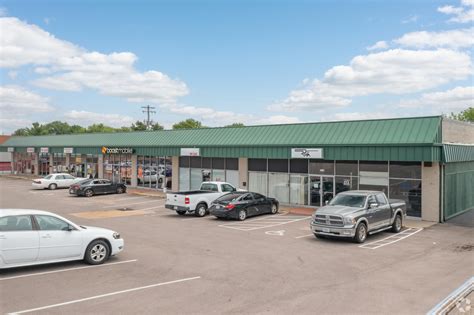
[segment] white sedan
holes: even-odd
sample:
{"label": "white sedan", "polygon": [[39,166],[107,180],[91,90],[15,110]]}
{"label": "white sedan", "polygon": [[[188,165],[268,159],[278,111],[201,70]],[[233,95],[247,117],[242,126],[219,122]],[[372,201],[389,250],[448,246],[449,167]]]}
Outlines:
{"label": "white sedan", "polygon": [[44,177],[45,178],[33,179],[32,186],[37,189],[43,189],[47,188],[53,190],[57,188],[67,188],[74,184],[86,179],[86,178],[75,177],[69,174],[65,173],[59,173],[55,174],[51,174]]}
{"label": "white sedan", "polygon": [[50,212],[36,210],[14,209],[0,209],[0,269],[77,260],[83,260],[88,263],[95,265],[104,263],[109,257],[117,254],[124,249],[124,241],[118,233],[107,229],[78,225],[62,217]]}

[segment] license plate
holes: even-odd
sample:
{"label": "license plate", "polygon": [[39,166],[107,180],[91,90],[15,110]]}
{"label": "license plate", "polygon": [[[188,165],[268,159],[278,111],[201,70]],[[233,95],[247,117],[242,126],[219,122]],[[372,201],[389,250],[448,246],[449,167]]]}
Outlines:
{"label": "license plate", "polygon": [[71,189],[70,188],[69,193],[73,194],[71,193],[74,193],[73,189]]}
{"label": "license plate", "polygon": [[323,228],[323,232],[328,233],[330,232],[330,229],[328,228]]}
{"label": "license plate", "polygon": [[220,209],[222,207],[220,205],[216,205],[216,209]]}
{"label": "license plate", "polygon": [[177,210],[179,208],[176,206],[174,206],[174,209]]}

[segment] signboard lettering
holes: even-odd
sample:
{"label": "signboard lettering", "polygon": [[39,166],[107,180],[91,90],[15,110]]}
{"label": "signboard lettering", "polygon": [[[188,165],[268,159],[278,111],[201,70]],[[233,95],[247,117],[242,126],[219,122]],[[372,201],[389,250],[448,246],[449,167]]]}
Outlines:
{"label": "signboard lettering", "polygon": [[132,148],[125,148],[111,147],[113,148],[103,146],[101,149],[102,154],[132,154],[134,153],[134,149]]}
{"label": "signboard lettering", "polygon": [[33,147],[28,147],[27,149],[27,153],[34,153],[35,152],[35,148]]}
{"label": "signboard lettering", "polygon": [[291,158],[310,159],[310,158],[317,159],[322,159],[323,157],[323,149],[321,148],[292,148],[291,151]]}
{"label": "signboard lettering", "polygon": [[200,149],[198,148],[181,148],[180,156],[200,156]]}
{"label": "signboard lettering", "polygon": [[49,148],[47,147],[41,147],[40,149],[40,153],[49,153]]}
{"label": "signboard lettering", "polygon": [[72,154],[73,152],[73,148],[64,148],[63,151],[64,154]]}
{"label": "signboard lettering", "polygon": [[14,152],[14,147],[8,147],[7,152]]}

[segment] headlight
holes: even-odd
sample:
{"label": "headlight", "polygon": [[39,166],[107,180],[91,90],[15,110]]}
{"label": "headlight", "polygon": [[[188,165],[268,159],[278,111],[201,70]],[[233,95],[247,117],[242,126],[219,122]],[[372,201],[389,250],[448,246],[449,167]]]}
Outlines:
{"label": "headlight", "polygon": [[354,225],[356,222],[357,221],[353,218],[349,217],[345,217],[344,219],[344,223],[348,225]]}
{"label": "headlight", "polygon": [[113,238],[116,239],[120,239],[121,237],[119,233],[115,232],[113,234]]}

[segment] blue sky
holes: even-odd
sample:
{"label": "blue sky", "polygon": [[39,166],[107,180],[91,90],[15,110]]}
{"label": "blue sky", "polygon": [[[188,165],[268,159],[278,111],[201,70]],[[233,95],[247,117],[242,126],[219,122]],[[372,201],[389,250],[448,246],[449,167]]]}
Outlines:
{"label": "blue sky", "polygon": [[115,126],[128,125],[133,121],[145,119],[140,106],[151,104],[159,110],[153,119],[167,127],[178,121],[192,117],[212,127],[241,121],[246,124],[282,123],[427,115],[458,111],[472,105],[473,93],[472,82],[473,0],[451,1],[176,1],[18,1],[0,1],[1,15],[0,112],[1,132],[7,133],[36,121],[64,120],[83,125],[100,122]]}

